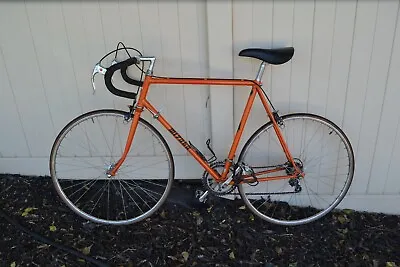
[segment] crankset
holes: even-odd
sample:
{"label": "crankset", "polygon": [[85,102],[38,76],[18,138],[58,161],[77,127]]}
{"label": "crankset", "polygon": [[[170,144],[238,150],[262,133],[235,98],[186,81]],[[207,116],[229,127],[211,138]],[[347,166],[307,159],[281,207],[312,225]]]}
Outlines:
{"label": "crankset", "polygon": [[[228,194],[234,190],[236,186],[231,184],[226,184],[223,182],[219,182],[214,179],[206,170],[203,174],[202,179],[203,186],[211,193],[215,195],[220,196]],[[216,171],[216,172],[220,173],[224,170],[225,164],[226,163],[222,161],[218,161],[211,164],[210,167]],[[228,175],[229,177],[229,172]]]}

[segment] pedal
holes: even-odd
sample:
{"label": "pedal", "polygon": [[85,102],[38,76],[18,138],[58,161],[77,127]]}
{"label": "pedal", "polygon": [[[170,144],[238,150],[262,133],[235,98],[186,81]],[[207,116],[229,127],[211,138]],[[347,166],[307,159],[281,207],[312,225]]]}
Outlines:
{"label": "pedal", "polygon": [[200,197],[204,192],[203,190],[198,189],[197,188],[195,192],[195,196],[198,200]]}
{"label": "pedal", "polygon": [[204,192],[205,191],[200,190],[196,190],[196,198],[198,198],[199,202],[204,203],[207,201],[207,197],[209,193],[208,190]]}

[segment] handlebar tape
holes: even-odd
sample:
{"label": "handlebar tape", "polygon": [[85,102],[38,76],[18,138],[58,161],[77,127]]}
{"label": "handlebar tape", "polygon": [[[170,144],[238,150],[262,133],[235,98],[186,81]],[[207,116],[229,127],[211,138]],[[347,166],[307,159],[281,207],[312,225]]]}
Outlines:
{"label": "handlebar tape", "polygon": [[104,76],[105,84],[108,90],[113,94],[122,97],[131,99],[135,99],[137,95],[136,93],[124,91],[116,88],[112,83],[112,76],[114,75],[115,71],[120,70],[124,81],[130,84],[138,86],[142,86],[143,82],[136,80],[133,79],[128,76],[126,72],[128,67],[134,64],[138,63],[138,62],[137,58],[133,57],[121,62],[115,64],[110,66],[107,70]]}

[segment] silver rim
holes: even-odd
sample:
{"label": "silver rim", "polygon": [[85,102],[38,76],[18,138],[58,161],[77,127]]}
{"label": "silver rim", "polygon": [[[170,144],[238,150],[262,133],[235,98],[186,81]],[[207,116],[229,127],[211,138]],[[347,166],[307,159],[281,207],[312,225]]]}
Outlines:
{"label": "silver rim", "polygon": [[[259,217],[270,222],[283,225],[296,225],[308,223],[320,218],[325,215],[337,206],[346,194],[350,186],[354,172],[354,157],[351,145],[344,133],[333,123],[321,117],[309,114],[295,114],[282,117],[285,125],[281,130],[293,157],[297,159],[298,164],[303,166],[306,178],[300,179],[294,179],[290,184],[288,179],[262,182],[255,186],[244,184],[239,185],[240,195],[249,209]],[[287,161],[271,124],[271,122],[263,127],[252,136],[241,152],[240,160],[254,168],[255,171],[263,170],[262,167],[283,164]],[[286,170],[272,175],[287,175]],[[295,194],[296,188],[301,188]]]}
{"label": "silver rim", "polygon": [[154,130],[151,125],[140,119],[131,149],[125,161],[115,177],[109,178],[106,173],[119,158],[122,154],[131,122],[125,120],[125,113],[121,111],[99,111],[88,113],[76,119],[64,128],[54,143],[50,159],[50,171],[56,190],[64,202],[75,212],[84,218],[97,223],[120,225],[134,223],[149,217],[164,203],[171,188],[174,174],[174,169],[172,157],[169,148],[159,133]]}

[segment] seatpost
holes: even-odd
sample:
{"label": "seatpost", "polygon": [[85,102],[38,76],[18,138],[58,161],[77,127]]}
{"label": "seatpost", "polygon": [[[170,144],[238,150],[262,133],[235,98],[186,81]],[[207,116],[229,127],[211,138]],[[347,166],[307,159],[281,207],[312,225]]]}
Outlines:
{"label": "seatpost", "polygon": [[262,82],[261,81],[265,68],[266,64],[267,63],[263,61],[260,65],[256,78],[257,83],[258,82]]}

